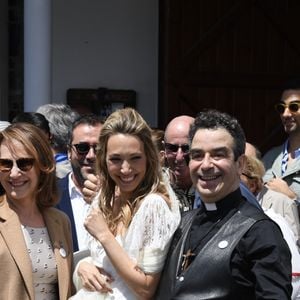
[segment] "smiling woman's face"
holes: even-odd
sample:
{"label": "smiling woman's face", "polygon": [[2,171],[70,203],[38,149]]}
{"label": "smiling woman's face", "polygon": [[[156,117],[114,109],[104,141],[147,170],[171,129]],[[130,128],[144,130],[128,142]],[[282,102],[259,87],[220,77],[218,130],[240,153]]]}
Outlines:
{"label": "smiling woman's face", "polygon": [[15,161],[21,158],[32,158],[25,150],[23,145],[17,141],[10,141],[10,147],[8,147],[4,140],[0,146],[0,158],[3,159],[13,160],[14,162],[12,169],[6,172],[0,172],[0,181],[2,185],[5,190],[7,197],[12,200],[23,201],[35,201],[35,196],[37,189],[39,175],[36,167],[34,166],[27,171],[23,171],[18,168]]}
{"label": "smiling woman's face", "polygon": [[138,137],[131,135],[125,134],[115,134],[108,139],[106,161],[109,174],[119,188],[120,190],[120,195],[125,194],[130,197],[131,193],[134,191],[144,178],[146,171],[146,166],[147,162],[143,143]]}

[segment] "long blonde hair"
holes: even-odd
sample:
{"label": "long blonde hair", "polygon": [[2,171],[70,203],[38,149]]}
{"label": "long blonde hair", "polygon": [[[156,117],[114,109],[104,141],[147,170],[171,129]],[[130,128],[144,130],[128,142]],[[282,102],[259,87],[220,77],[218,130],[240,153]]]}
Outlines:
{"label": "long blonde hair", "polygon": [[[121,221],[127,229],[134,214],[145,196],[150,193],[160,193],[165,199],[169,199],[169,194],[163,180],[161,168],[157,149],[152,140],[151,135],[151,130],[145,121],[137,111],[131,108],[124,108],[114,112],[108,117],[103,126],[99,138],[99,147],[97,153],[97,165],[101,180],[101,190],[99,198],[99,206],[104,216],[111,231],[116,234],[117,226]],[[109,175],[106,161],[107,153],[107,144],[110,137],[119,133],[138,137],[144,145],[144,149],[146,158],[146,171],[144,179],[133,192],[131,197],[126,203],[122,203],[119,211],[113,215],[113,204],[116,198],[117,187],[115,183]]]}

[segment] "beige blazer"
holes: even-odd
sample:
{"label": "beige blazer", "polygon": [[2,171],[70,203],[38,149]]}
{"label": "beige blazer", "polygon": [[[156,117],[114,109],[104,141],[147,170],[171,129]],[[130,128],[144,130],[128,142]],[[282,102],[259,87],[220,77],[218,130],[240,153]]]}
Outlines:
{"label": "beige blazer", "polygon": [[[31,261],[27,249],[20,222],[17,215],[7,204],[6,196],[1,196],[0,199],[0,279],[0,299],[15,300],[23,299],[21,300],[34,299],[34,293]],[[62,212],[54,208],[48,208],[43,211],[43,216],[51,239],[57,265],[58,277],[59,299],[64,300],[71,296],[71,281],[73,262],[73,254],[70,224],[68,217]]]}
{"label": "beige blazer", "polygon": [[294,200],[290,199],[289,197],[284,194],[271,190],[264,186],[261,192],[257,195],[257,199],[261,205],[265,210],[271,208],[275,211],[273,212],[280,214],[287,222],[293,232],[295,236],[296,240],[300,240],[300,227],[298,211],[297,206]]}

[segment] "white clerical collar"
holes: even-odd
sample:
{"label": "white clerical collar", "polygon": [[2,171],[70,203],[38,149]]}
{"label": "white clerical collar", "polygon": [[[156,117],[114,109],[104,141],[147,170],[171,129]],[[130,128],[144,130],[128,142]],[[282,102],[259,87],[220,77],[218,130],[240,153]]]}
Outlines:
{"label": "white clerical collar", "polygon": [[204,202],[205,207],[207,211],[212,211],[217,210],[217,207],[215,203],[206,203]]}

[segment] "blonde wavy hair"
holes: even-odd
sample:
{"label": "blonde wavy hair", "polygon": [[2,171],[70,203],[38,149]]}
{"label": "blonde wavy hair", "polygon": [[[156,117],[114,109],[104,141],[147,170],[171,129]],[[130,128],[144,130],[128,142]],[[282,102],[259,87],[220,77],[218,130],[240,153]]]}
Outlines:
{"label": "blonde wavy hair", "polygon": [[255,183],[256,185],[256,189],[254,192],[255,194],[261,191],[263,187],[263,181],[262,177],[263,177],[265,173],[265,169],[263,164],[262,161],[255,157],[245,155],[244,158],[243,162],[242,175],[244,175],[251,182]]}
{"label": "blonde wavy hair", "polygon": [[[101,191],[99,197],[99,206],[112,233],[116,234],[118,224],[123,223],[126,229],[128,227],[134,214],[145,196],[150,193],[158,193],[162,195],[168,204],[170,196],[163,180],[161,167],[160,165],[158,151],[152,140],[151,130],[145,121],[137,111],[131,108],[125,108],[116,111],[109,115],[102,128],[99,138],[99,147],[97,153],[97,166],[101,179]],[[118,188],[110,176],[108,171],[106,159],[107,159],[107,144],[110,137],[117,134],[123,134],[137,137],[144,144],[144,148],[146,159],[146,171],[144,179],[133,192],[131,196],[125,203],[121,203],[121,208],[117,213],[113,214],[113,205],[117,196]]]}

